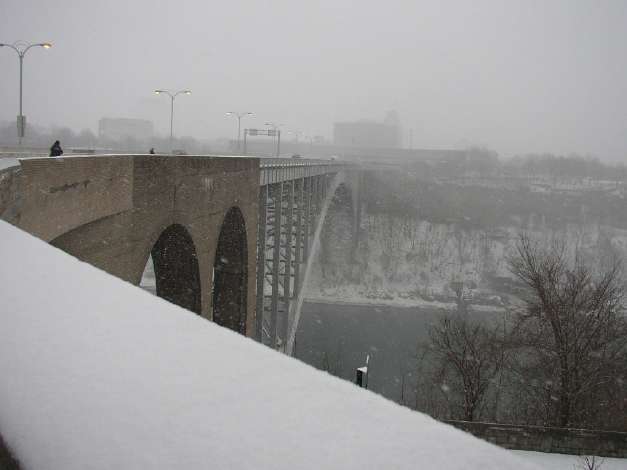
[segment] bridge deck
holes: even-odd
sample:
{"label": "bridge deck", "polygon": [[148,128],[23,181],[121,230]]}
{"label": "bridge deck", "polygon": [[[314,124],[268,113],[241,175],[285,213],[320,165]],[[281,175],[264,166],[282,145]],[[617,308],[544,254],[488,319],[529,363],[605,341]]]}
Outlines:
{"label": "bridge deck", "polygon": [[343,168],[346,167],[346,163],[332,160],[298,159],[282,158],[262,158],[260,161],[260,185],[272,184],[306,177],[322,175],[323,174],[336,173]]}
{"label": "bridge deck", "polygon": [[[316,176],[324,174],[335,173],[348,165],[344,162],[331,160],[313,159],[269,158],[250,156],[199,155],[191,155],[185,157],[226,158],[258,158],[260,162],[260,186],[307,177]],[[75,159],[101,157],[128,157],[128,155],[116,154],[107,154],[105,155],[73,155],[58,157],[60,159]],[[34,156],[36,157],[24,157],[16,159],[11,159],[13,164],[23,161],[47,160],[51,157]],[[179,156],[170,156],[173,158],[179,158]],[[157,155],[161,157],[170,155]]]}

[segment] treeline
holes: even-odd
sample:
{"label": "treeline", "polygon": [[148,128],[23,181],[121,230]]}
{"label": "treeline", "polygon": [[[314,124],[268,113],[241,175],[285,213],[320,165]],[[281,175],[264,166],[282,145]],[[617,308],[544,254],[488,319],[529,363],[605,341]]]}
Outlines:
{"label": "treeline", "polygon": [[614,260],[601,273],[586,265],[562,243],[544,248],[523,235],[517,246],[516,254],[509,259],[510,270],[525,291],[522,305],[511,310],[509,316],[497,321],[480,320],[464,297],[461,283],[455,286],[457,295],[457,311],[445,317],[430,328],[430,341],[419,347],[416,401],[413,406],[438,418],[565,427],[588,428],[627,431],[627,318],[625,312],[625,289],[620,264]]}
{"label": "treeline", "polygon": [[627,181],[627,168],[624,163],[618,164],[607,164],[594,157],[577,155],[561,156],[550,154],[529,154],[521,156],[517,156],[502,163],[502,172],[506,175],[536,177],[545,176],[552,178],[569,178],[573,179],[580,178],[591,178],[596,180]]}
{"label": "treeline", "polygon": [[498,174],[501,170],[501,165],[497,153],[489,149],[477,147],[473,147],[462,151],[457,151],[445,152],[436,157],[405,161],[402,165],[404,170],[411,173],[419,175],[423,178],[446,177],[456,177],[466,175],[473,175],[490,176]]}
{"label": "treeline", "polygon": [[464,151],[452,152],[438,158],[409,161],[404,164],[404,169],[425,179],[438,178],[476,177],[491,178],[497,177],[566,179],[572,180],[590,178],[594,180],[627,181],[627,168],[624,163],[609,164],[603,162],[596,157],[573,154],[565,156],[547,153],[519,155],[507,160],[499,159],[497,154],[489,149],[479,148],[471,148]]}
{"label": "treeline", "polygon": [[[169,138],[163,138],[155,136],[147,140],[140,140],[130,136],[117,140],[106,138],[101,138],[93,133],[89,128],[77,132],[67,127],[55,127],[48,129],[35,125],[29,125],[23,142],[23,146],[46,149],[50,147],[55,140],[59,140],[63,148],[74,148],[90,150],[94,149],[104,151],[147,153],[150,148],[154,148],[157,153],[164,153],[169,152],[170,144]],[[212,147],[191,137],[174,138],[173,145],[174,149],[183,151],[189,154],[207,154],[212,153]],[[0,124],[0,146],[12,147],[16,145],[16,128],[14,123],[6,124]]]}
{"label": "treeline", "polygon": [[510,187],[498,185],[464,185],[448,181],[443,182],[417,175],[398,172],[368,172],[365,176],[367,191],[364,195],[367,212],[371,214],[384,214],[414,220],[424,220],[433,223],[456,224],[463,228],[492,228],[519,223],[525,228],[532,223],[541,223],[551,227],[563,226],[568,223],[600,223],[627,228],[627,206],[620,194],[613,194],[611,190],[599,188],[582,191],[533,191],[529,186],[517,185]]}

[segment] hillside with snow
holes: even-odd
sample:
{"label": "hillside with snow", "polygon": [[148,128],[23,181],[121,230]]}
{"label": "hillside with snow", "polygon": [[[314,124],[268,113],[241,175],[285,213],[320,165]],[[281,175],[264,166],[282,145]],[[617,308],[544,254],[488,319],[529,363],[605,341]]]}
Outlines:
{"label": "hillside with snow", "polygon": [[360,224],[358,244],[352,252],[351,202],[337,197],[329,212],[322,235],[321,244],[307,289],[307,298],[317,301],[328,299],[345,302],[403,306],[427,306],[451,309],[456,308],[454,283],[463,284],[464,296],[477,310],[505,310],[517,297],[513,277],[509,271],[507,259],[514,251],[520,233],[527,233],[534,239],[547,246],[556,241],[563,241],[594,269],[603,270],[612,259],[627,258],[627,214],[622,196],[607,191],[539,194],[529,190],[481,186],[478,181],[469,181],[466,185],[417,180],[406,175],[374,173],[370,177]]}

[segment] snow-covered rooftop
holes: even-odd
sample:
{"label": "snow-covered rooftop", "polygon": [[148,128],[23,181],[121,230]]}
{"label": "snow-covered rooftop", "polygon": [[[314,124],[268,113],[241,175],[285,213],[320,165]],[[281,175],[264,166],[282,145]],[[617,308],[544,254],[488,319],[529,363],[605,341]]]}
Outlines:
{"label": "snow-covered rooftop", "polygon": [[347,469],[528,469],[536,468],[519,457],[416,412],[401,407],[381,397],[273,351],[94,268],[1,221],[0,225],[0,433],[26,470],[119,469]]}

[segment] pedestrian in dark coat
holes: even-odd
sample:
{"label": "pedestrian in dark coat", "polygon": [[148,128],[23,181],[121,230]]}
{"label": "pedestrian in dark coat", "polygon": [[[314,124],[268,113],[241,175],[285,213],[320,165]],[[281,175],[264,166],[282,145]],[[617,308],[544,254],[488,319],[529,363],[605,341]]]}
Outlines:
{"label": "pedestrian in dark coat", "polygon": [[50,157],[57,157],[63,155],[63,151],[60,144],[59,140],[56,140],[50,149]]}

